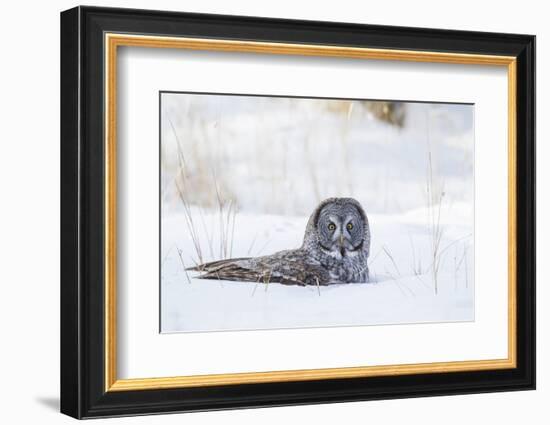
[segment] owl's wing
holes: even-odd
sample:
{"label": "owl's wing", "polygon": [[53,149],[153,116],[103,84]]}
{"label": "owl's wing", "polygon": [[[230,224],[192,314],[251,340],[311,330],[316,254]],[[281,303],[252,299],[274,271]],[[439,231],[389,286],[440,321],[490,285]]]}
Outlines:
{"label": "owl's wing", "polygon": [[325,285],[329,283],[330,279],[327,271],[318,265],[310,264],[304,261],[304,257],[295,251],[284,251],[268,256],[260,257],[222,260],[198,266],[192,269],[204,272],[197,278],[266,283],[276,282],[287,285]]}

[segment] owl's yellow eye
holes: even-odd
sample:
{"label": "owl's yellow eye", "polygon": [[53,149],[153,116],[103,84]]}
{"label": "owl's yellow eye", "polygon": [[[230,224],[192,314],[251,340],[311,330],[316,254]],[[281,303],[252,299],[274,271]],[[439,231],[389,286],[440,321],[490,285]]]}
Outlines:
{"label": "owl's yellow eye", "polygon": [[330,223],[328,224],[328,228],[330,231],[334,231],[336,228],[335,224],[334,223]]}
{"label": "owl's yellow eye", "polygon": [[352,230],[353,229],[353,225],[350,221],[350,223],[348,223],[346,227],[347,227],[348,230]]}

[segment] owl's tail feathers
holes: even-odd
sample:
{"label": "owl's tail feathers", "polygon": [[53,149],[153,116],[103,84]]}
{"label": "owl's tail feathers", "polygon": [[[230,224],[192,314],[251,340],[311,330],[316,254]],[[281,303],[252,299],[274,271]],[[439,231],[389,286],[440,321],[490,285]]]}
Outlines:
{"label": "owl's tail feathers", "polygon": [[199,279],[213,279],[233,281],[244,282],[251,282],[263,284],[267,284],[276,282],[285,285],[295,285],[306,286],[306,283],[296,277],[273,272],[271,270],[257,269],[242,267],[236,264],[227,264],[222,267],[205,272],[197,277]]}
{"label": "owl's tail feathers", "polygon": [[197,278],[200,279],[213,279],[239,281],[257,281],[262,277],[260,272],[246,266],[248,258],[234,258],[230,259],[220,260],[202,264],[188,269],[187,270],[202,272]]}
{"label": "owl's tail feathers", "polygon": [[260,282],[262,277],[258,272],[253,271],[246,269],[241,268],[237,266],[228,266],[218,270],[213,270],[202,274],[196,277],[199,279],[212,279],[233,281],[250,282]]}
{"label": "owl's tail feathers", "polygon": [[220,260],[215,261],[201,264],[193,267],[186,268],[186,270],[191,271],[209,272],[222,267],[233,263],[237,261],[248,260],[249,258],[244,257],[242,258],[236,258]]}
{"label": "owl's tail feathers", "polygon": [[202,272],[196,279],[211,279],[235,281],[262,283],[267,284],[275,282],[287,285],[296,285],[305,286],[307,284],[300,273],[292,273],[289,269],[287,272],[283,272],[260,262],[256,259],[244,258],[235,258],[207,263],[187,269],[188,270]]}
{"label": "owl's tail feathers", "polygon": [[264,277],[262,272],[251,267],[247,267],[240,262],[247,259],[234,259],[232,260],[218,261],[218,262],[206,264],[206,267],[201,269],[200,265],[196,270],[203,273],[196,277],[199,279],[212,279],[236,281],[251,282],[260,282]]}

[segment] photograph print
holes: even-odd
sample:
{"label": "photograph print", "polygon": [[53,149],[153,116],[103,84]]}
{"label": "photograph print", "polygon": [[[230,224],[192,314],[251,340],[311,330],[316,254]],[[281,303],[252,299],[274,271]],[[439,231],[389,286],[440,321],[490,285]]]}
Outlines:
{"label": "photograph print", "polygon": [[160,329],[161,333],[252,330],[456,322],[474,321],[474,105],[387,100],[285,97],[262,95],[172,92],[159,93],[160,106]]}

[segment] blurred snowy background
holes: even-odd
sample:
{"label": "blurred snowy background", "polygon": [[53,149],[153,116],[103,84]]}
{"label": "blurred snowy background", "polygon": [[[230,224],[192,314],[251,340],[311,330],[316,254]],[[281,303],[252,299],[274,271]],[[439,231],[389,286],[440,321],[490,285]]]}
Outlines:
{"label": "blurred snowy background", "polygon": [[[474,320],[473,262],[473,224],[474,106],[465,105],[172,93],[161,94],[161,331],[168,332],[380,324]],[[370,266],[373,284],[306,288],[232,282],[198,280],[183,268],[222,258],[260,255],[300,246],[308,216],[320,201],[331,196],[352,196],[361,202],[369,217],[372,235]]]}

